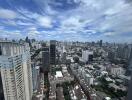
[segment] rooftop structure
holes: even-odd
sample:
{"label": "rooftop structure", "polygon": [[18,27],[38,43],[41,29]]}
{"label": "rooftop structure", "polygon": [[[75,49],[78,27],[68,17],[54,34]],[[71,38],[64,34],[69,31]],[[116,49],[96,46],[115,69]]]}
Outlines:
{"label": "rooftop structure", "polygon": [[62,72],[60,71],[56,71],[56,76],[55,74],[56,78],[60,78],[63,77]]}

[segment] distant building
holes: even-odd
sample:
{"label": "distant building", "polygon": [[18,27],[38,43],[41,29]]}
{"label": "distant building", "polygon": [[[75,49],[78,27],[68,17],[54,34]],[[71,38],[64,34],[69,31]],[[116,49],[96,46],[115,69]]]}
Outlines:
{"label": "distant building", "polygon": [[123,82],[124,85],[128,86],[131,79],[131,77],[130,76],[120,75],[119,76],[119,77]]}
{"label": "distant building", "polygon": [[40,49],[41,48],[41,44],[37,42],[33,42],[32,45],[32,47],[36,49]]}
{"label": "distant building", "polygon": [[104,40],[100,40],[99,42],[99,46],[102,47],[103,41]]}
{"label": "distant building", "polygon": [[49,47],[43,47],[42,54],[42,67],[44,72],[48,72],[50,68],[50,54]]}
{"label": "distant building", "polygon": [[108,51],[108,57],[110,61],[111,61],[115,60],[116,56],[116,54],[114,50],[112,51]]}
{"label": "distant building", "polygon": [[131,46],[127,45],[125,45],[123,49],[125,50],[123,50],[124,54],[124,59],[129,60],[132,50],[131,51]]}
{"label": "distant building", "polygon": [[55,77],[58,78],[62,78],[63,76],[61,71],[56,71],[56,73]]}
{"label": "distant building", "polygon": [[31,67],[32,65],[32,79],[33,87],[33,91],[35,91],[38,87],[38,78],[40,74],[39,75],[40,69],[40,67],[38,66],[36,66],[35,62],[32,62]]}
{"label": "distant building", "polygon": [[106,97],[102,100],[111,100],[111,98],[110,97]]}
{"label": "distant building", "polygon": [[50,64],[55,65],[56,63],[56,41],[55,40],[51,40],[50,43]]}
{"label": "distant building", "polygon": [[0,55],[2,55],[2,49],[0,45]]}
{"label": "distant building", "polygon": [[91,51],[85,50],[87,51],[82,51],[82,60],[85,62],[93,61],[93,52]]}
{"label": "distant building", "polygon": [[132,74],[131,77],[131,81],[130,81],[128,90],[127,99],[125,100],[131,100],[132,98]]}
{"label": "distant building", "polygon": [[4,93],[2,80],[1,73],[1,67],[0,69],[0,100],[5,100],[4,97]]}
{"label": "distant building", "polygon": [[124,59],[128,60],[131,54],[131,47],[132,49],[131,45],[123,44],[125,45],[118,45],[116,53],[116,57],[123,59]]}
{"label": "distant building", "polygon": [[62,58],[62,63],[64,63],[65,65],[66,61],[66,53],[65,51],[62,55],[61,60]]}
{"label": "distant building", "polygon": [[0,43],[2,54],[1,56],[0,54],[0,61],[1,75],[3,87],[4,95],[5,100],[31,100],[33,92],[32,85],[32,73],[31,66],[30,51],[28,44],[24,45],[12,42],[4,41],[3,41],[1,42]]}
{"label": "distant building", "polygon": [[129,63],[128,69],[131,73],[132,71],[132,48],[131,51],[128,63]]}
{"label": "distant building", "polygon": [[93,75],[89,72],[83,68],[80,68],[79,66],[78,72],[83,79],[84,77],[84,79],[88,85],[93,85],[94,79]]}
{"label": "distant building", "polygon": [[112,66],[114,67],[111,67],[110,73],[113,75],[118,76],[124,74],[125,74],[125,70],[121,67],[117,66]]}

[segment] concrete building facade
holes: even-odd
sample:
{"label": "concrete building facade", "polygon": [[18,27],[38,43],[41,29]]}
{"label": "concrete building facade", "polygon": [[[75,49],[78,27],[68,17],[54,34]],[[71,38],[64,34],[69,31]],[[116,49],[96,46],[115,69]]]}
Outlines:
{"label": "concrete building facade", "polygon": [[1,75],[3,87],[4,95],[5,100],[31,100],[33,91],[32,86],[32,74],[31,65],[30,52],[29,46],[26,44],[24,45],[16,43],[5,41],[1,41],[0,44],[1,49],[2,53],[0,56],[0,59]]}

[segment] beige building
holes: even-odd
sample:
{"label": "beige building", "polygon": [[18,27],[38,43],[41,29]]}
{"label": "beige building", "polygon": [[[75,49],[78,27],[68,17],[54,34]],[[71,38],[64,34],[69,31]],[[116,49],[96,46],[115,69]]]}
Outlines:
{"label": "beige building", "polygon": [[32,86],[32,77],[31,66],[30,51],[29,46],[26,44],[24,45],[16,43],[5,41],[0,41],[0,46],[2,53],[0,56],[0,62],[1,74],[3,86],[4,96],[5,100],[31,100],[33,91]]}

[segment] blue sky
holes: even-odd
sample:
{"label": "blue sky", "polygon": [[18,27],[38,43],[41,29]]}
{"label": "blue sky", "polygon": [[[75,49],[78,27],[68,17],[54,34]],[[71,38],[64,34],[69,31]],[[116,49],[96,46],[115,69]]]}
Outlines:
{"label": "blue sky", "polygon": [[40,40],[49,40],[54,39],[58,40],[77,41],[96,41],[101,39],[105,41],[112,42],[132,42],[132,4],[131,0],[0,0],[0,37],[3,38],[13,38],[15,39],[24,38],[27,36]]}

